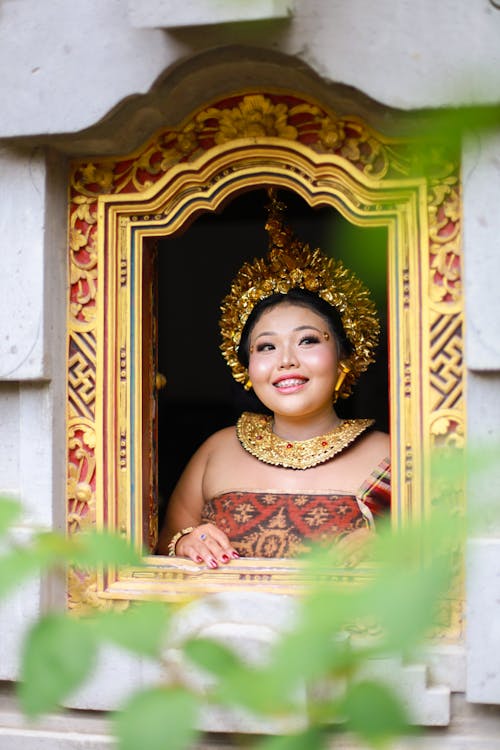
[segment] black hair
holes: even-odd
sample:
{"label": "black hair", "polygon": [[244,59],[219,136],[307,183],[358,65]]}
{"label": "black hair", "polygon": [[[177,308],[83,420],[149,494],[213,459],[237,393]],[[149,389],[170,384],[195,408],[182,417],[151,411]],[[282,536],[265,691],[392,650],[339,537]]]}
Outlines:
{"label": "black hair", "polygon": [[264,312],[285,303],[306,307],[311,309],[325,320],[338,344],[339,350],[339,358],[344,359],[352,353],[353,347],[346,335],[339,313],[336,308],[324,300],[315,293],[295,286],[286,293],[275,293],[263,299],[256,304],[244,325],[237,353],[239,360],[244,367],[248,367],[249,359],[249,338],[252,330],[257,321]]}

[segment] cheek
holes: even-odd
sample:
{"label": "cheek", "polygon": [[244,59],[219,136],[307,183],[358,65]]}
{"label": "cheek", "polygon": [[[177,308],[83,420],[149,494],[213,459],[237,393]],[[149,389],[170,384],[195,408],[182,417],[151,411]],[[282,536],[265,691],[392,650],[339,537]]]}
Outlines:
{"label": "cheek", "polygon": [[324,348],[321,349],[311,350],[308,354],[307,360],[308,366],[316,372],[323,374],[328,377],[328,376],[335,377],[337,369],[337,357],[333,350],[328,350]]}
{"label": "cheek", "polygon": [[249,362],[248,370],[250,379],[254,382],[257,382],[268,374],[271,366],[270,362],[260,357],[252,357],[251,355]]}

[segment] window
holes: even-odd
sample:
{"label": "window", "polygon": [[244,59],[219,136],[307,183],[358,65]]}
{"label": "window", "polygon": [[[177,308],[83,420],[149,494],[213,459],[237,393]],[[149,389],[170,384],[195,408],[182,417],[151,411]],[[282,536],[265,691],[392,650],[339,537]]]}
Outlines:
{"label": "window", "polygon": [[[389,387],[394,489],[393,521],[400,525],[426,512],[432,500],[429,454],[437,444],[460,441],[463,433],[462,312],[460,281],[458,180],[455,162],[442,158],[434,177],[420,173],[411,142],[386,139],[356,118],[339,117],[312,102],[287,95],[237,96],[194,114],[181,128],[157,134],[139,153],[119,160],[77,162],[73,167],[70,216],[71,283],[68,374],[69,521],[72,532],[87,524],[106,524],[129,536],[139,546],[152,547],[157,526],[156,460],[158,448],[164,452],[167,426],[161,424],[159,443],[156,435],[168,387],[158,413],[155,398],[157,357],[163,358],[164,314],[150,315],[156,299],[155,285],[169,272],[174,279],[187,271],[164,268],[185,253],[169,250],[224,215],[227,223],[232,211],[249,211],[252,200],[270,183],[279,186],[309,225],[296,231],[310,242],[311,214],[318,232],[333,222],[340,234],[355,230],[373,238],[373,247],[383,247],[386,259],[390,377]],[[77,607],[86,591],[96,588],[99,596],[124,599],[160,594],[168,598],[192,596],[198,592],[236,588],[249,581],[265,590],[277,592],[299,590],[305,574],[300,565],[288,560],[268,561],[244,560],[223,570],[204,573],[189,562],[150,557],[145,570],[102,570],[97,582],[77,580],[70,591]],[[270,117],[262,119],[263,136],[246,138],[245,117],[253,122],[264,109]],[[450,628],[458,627],[460,601],[448,604]],[[331,576],[351,580],[370,571],[328,571]],[[260,255],[267,243],[265,235],[253,254]],[[203,259],[212,258],[214,249],[207,247]],[[322,237],[316,242],[325,249],[329,243]],[[186,288],[186,280],[178,278],[178,288]],[[210,342],[210,359],[218,359]],[[347,264],[363,275],[349,257]],[[158,309],[166,302],[160,291]]]}
{"label": "window", "polygon": [[[167,386],[158,393],[158,482],[160,502],[160,528],[164,503],[171,493],[184,466],[199,445],[216,430],[234,424],[242,411],[262,411],[263,407],[254,396],[235,383],[227,366],[219,353],[220,339],[218,325],[221,299],[228,293],[235,274],[244,262],[266,254],[269,239],[265,230],[267,195],[263,188],[238,195],[218,213],[203,213],[180,237],[160,239],[156,246],[156,283],[159,291],[157,312],[158,348],[158,370],[166,376]],[[387,333],[387,230],[383,227],[359,227],[350,223],[331,207],[313,209],[293,192],[281,190],[280,196],[287,205],[286,219],[301,239],[344,262],[371,290],[377,305],[382,327],[381,342],[376,362],[372,364],[348,401],[341,400],[336,408],[343,417],[371,417],[377,419],[377,429],[389,432]]]}

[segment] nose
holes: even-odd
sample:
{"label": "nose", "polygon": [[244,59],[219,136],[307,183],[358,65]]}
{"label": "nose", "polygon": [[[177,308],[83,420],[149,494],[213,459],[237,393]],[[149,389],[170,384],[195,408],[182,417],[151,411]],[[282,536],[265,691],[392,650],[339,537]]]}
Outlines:
{"label": "nose", "polygon": [[292,346],[287,345],[283,347],[281,354],[281,361],[279,365],[280,369],[288,369],[299,366],[298,365],[296,354]]}

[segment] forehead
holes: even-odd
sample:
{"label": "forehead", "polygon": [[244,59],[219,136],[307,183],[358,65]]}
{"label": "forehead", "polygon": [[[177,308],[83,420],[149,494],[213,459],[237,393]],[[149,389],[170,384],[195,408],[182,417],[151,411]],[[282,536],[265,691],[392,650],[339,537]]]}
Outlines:
{"label": "forehead", "polygon": [[256,321],[251,332],[252,337],[258,336],[261,332],[275,332],[277,333],[294,329],[298,327],[304,326],[316,328],[322,330],[330,327],[324,317],[306,305],[284,302],[263,312]]}

